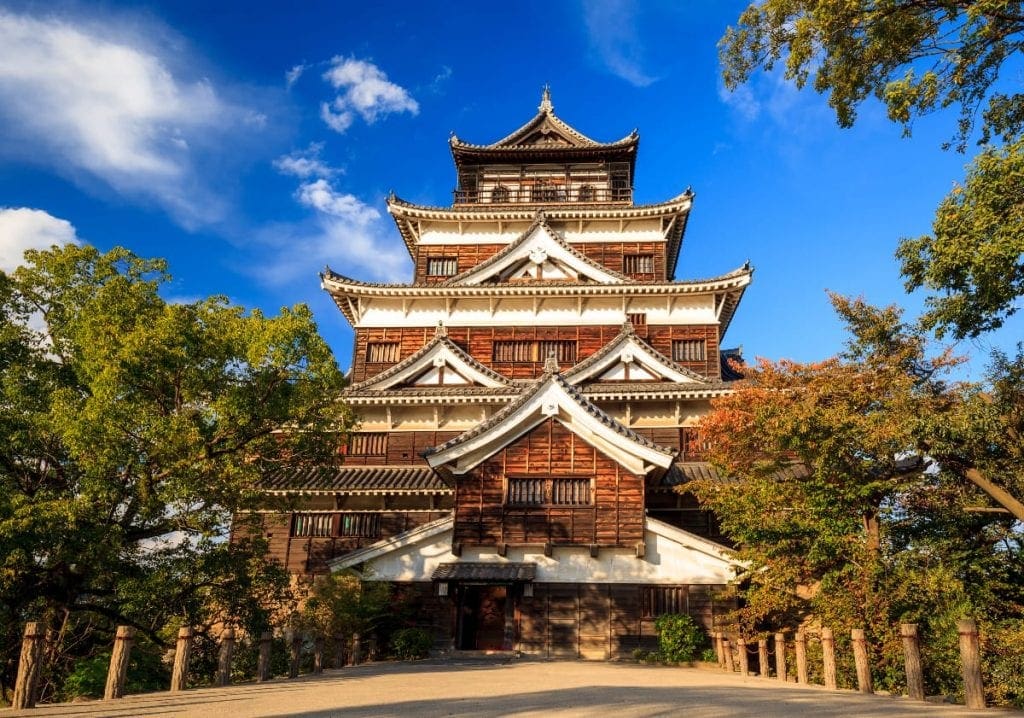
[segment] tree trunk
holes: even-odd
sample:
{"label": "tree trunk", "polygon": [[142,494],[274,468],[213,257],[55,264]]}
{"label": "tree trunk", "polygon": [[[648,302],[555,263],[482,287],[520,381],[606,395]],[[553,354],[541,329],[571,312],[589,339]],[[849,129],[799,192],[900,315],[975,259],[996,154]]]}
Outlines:
{"label": "tree trunk", "polygon": [[1024,522],[1024,504],[1007,491],[990,480],[979,471],[973,468],[965,469],[965,477],[981,489],[994,500],[1009,511],[1018,520]]}

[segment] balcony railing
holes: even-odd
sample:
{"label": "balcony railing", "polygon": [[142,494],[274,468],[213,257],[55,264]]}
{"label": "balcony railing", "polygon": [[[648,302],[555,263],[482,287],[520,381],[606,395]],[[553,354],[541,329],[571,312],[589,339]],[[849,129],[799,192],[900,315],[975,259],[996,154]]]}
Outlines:
{"label": "balcony railing", "polygon": [[546,204],[550,203],[569,204],[608,203],[627,203],[632,201],[632,188],[612,188],[578,187],[570,188],[546,186],[535,186],[518,189],[501,188],[478,190],[455,189],[453,193],[455,204]]}

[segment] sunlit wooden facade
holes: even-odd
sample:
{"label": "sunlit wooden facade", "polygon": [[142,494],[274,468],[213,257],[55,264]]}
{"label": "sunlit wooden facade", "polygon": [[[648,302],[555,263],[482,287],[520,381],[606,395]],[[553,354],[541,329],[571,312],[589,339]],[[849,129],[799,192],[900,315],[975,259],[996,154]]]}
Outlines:
{"label": "sunlit wooden facade", "polygon": [[708,625],[736,568],[712,517],[677,487],[697,475],[714,475],[703,459],[696,423],[736,377],[721,343],[753,272],[748,265],[708,279],[674,279],[694,194],[689,189],[660,204],[634,205],[633,181],[639,137],[635,131],[612,143],[592,141],[557,117],[546,89],[536,115],[520,128],[489,146],[449,140],[457,174],[452,206],[427,208],[390,196],[387,206],[415,264],[411,284],[370,284],[326,269],[321,281],[356,334],[350,384],[344,397],[361,419],[340,467],[273,479],[267,490],[301,497],[302,511],[264,516],[272,553],[298,575],[357,570],[373,580],[390,580],[419,603],[441,646],[608,658],[649,645],[654,617],[665,611],[689,612]]}

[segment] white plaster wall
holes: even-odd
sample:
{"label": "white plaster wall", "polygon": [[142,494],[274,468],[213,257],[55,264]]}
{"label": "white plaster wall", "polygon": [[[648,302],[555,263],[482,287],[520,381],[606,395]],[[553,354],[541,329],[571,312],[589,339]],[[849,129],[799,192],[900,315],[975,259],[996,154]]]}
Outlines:
{"label": "white plaster wall", "polygon": [[365,573],[374,579],[396,581],[428,581],[439,564],[451,562],[531,562],[537,564],[536,581],[548,583],[589,583],[725,584],[736,576],[731,565],[723,559],[701,550],[697,544],[686,545],[649,530],[645,532],[647,544],[645,559],[636,558],[633,550],[617,549],[602,549],[597,558],[592,558],[588,548],[555,547],[552,557],[547,557],[537,548],[510,548],[506,557],[480,548],[465,548],[460,558],[450,552],[452,534],[450,530],[390,554],[366,562]]}

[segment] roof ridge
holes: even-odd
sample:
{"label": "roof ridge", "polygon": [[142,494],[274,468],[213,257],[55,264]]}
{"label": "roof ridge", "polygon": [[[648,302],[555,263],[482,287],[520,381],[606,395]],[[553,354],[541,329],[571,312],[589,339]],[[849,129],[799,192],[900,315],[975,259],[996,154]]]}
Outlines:
{"label": "roof ridge", "polygon": [[614,352],[616,347],[628,341],[636,342],[658,359],[674,370],[703,384],[709,384],[709,378],[684,367],[652,346],[637,335],[632,324],[628,321],[623,323],[620,333],[613,338],[596,352],[571,368],[566,374],[568,378],[583,372],[595,365]]}

